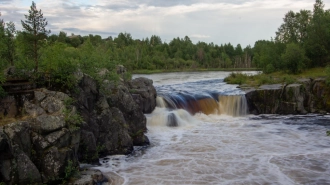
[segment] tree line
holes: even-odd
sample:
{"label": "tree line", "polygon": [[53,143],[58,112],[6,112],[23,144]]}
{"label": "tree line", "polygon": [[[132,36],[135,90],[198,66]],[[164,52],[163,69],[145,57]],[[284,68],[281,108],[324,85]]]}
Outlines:
{"label": "tree line", "polygon": [[270,73],[276,71],[287,71],[285,72],[296,74],[308,68],[319,67],[324,67],[329,64],[330,54],[330,10],[324,10],[324,3],[320,0],[316,0],[312,11],[308,10],[301,10],[298,12],[289,11],[285,16],[281,25],[277,30],[275,39],[268,41],[263,40],[255,42],[254,51],[253,63],[260,68],[266,73]]}
{"label": "tree line", "polygon": [[[278,28],[274,39],[257,41],[253,47],[249,45],[243,49],[239,43],[235,46],[229,43],[219,45],[212,43],[198,42],[194,44],[188,36],[173,38],[169,43],[165,42],[157,35],[142,39],[133,39],[130,33],[119,33],[117,37],[104,39],[99,35],[92,35],[82,36],[73,34],[69,35],[62,31],[58,34],[49,34],[52,32],[46,29],[48,23],[44,17],[42,11],[37,9],[36,5],[33,1],[28,13],[21,22],[23,30],[16,30],[13,22],[5,23],[0,18],[0,48],[1,70],[13,65],[21,72],[31,71],[36,74],[51,75],[54,82],[58,81],[64,84],[70,84],[73,72],[79,70],[92,75],[97,73],[100,69],[105,68],[111,71],[116,65],[121,64],[130,70],[168,70],[208,68],[246,68],[257,67],[268,73],[281,70],[291,73],[298,73],[307,68],[327,65],[330,57],[330,10],[324,10],[324,3],[320,0],[316,0],[313,11],[303,10],[297,12],[289,11],[285,16],[282,25]],[[0,82],[4,82],[4,75],[0,73]]]}

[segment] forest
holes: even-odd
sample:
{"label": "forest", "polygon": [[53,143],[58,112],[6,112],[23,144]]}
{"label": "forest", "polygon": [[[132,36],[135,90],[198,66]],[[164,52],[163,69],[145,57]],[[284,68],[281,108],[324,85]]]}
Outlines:
{"label": "forest", "polygon": [[[62,31],[58,34],[51,34],[51,30],[47,30],[48,23],[41,10],[38,10],[34,1],[21,23],[23,30],[16,30],[14,23],[9,20],[0,20],[0,67],[1,71],[15,65],[15,75],[22,76],[33,76],[35,80],[41,76],[49,78],[50,82],[69,87],[73,82],[73,73],[78,70],[94,76],[103,68],[113,71],[116,65],[123,65],[131,72],[139,70],[160,70],[164,71],[208,69],[220,70],[228,68],[234,69],[243,68],[258,68],[267,74],[277,71],[296,74],[313,67],[326,67],[330,58],[330,10],[324,10],[324,3],[320,0],[316,0],[312,11],[308,10],[301,10],[297,12],[290,11],[284,15],[283,22],[275,33],[275,37],[268,40],[257,40],[252,48],[249,44],[243,49],[239,43],[236,47],[229,43],[219,45],[212,43],[199,42],[193,43],[188,36],[174,38],[168,43],[162,41],[160,36],[155,35],[142,39],[133,39],[130,33],[119,33],[117,37],[103,38],[99,35],[92,34],[85,36],[77,35],[73,33],[69,35]],[[4,74],[0,72],[0,84],[7,80]],[[108,78],[116,78],[115,75]]]}

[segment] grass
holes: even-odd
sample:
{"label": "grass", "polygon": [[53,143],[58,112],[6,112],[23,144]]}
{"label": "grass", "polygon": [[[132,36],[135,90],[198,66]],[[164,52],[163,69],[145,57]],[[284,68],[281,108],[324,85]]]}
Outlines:
{"label": "grass", "polygon": [[232,73],[226,78],[225,79],[226,82],[230,84],[240,84],[238,85],[246,84],[247,86],[256,87],[266,84],[290,84],[295,83],[299,80],[297,79],[307,78],[311,78],[313,79],[322,77],[326,77],[325,68],[314,68],[303,71],[302,73],[293,75],[294,74],[288,74],[284,72],[277,72],[269,74],[263,74],[253,75],[253,76],[245,74],[239,73]]}
{"label": "grass", "polygon": [[257,71],[260,69],[256,68],[197,68],[193,69],[187,68],[189,69],[171,69],[167,70],[163,69],[164,70],[159,69],[155,70],[135,70],[131,73],[134,74],[151,74],[160,73],[177,72],[195,72],[212,71]]}
{"label": "grass", "polygon": [[0,116],[0,126],[2,126],[12,123],[20,121],[25,121],[29,119],[29,117],[27,116],[19,117],[15,118],[3,116]]}

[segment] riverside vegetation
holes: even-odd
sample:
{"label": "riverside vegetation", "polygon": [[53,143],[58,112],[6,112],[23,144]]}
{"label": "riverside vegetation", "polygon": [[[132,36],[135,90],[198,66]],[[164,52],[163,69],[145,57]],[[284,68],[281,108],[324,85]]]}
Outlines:
{"label": "riverside vegetation", "polygon": [[[208,70],[241,69],[261,69],[266,75],[280,70],[285,74],[298,74],[308,69],[318,67],[324,67],[329,63],[330,53],[330,32],[330,10],[324,10],[324,3],[320,0],[316,0],[312,11],[308,10],[301,10],[297,12],[290,11],[284,16],[282,24],[275,33],[275,39],[256,41],[253,47],[249,45],[244,48],[239,44],[235,46],[229,43],[218,45],[212,43],[198,42],[194,45],[188,36],[175,38],[168,43],[162,41],[159,36],[153,34],[150,38],[138,39],[133,39],[131,33],[119,33],[117,37],[110,37],[103,39],[98,35],[79,36],[73,33],[69,35],[62,31],[58,34],[50,35],[51,31],[46,29],[48,23],[42,12],[36,8],[36,4],[32,2],[29,13],[22,22],[23,30],[16,30],[13,22],[0,21],[0,56],[1,60],[0,69],[4,69],[10,66],[16,66],[16,76],[26,76],[28,71],[34,71],[33,79],[47,78],[47,86],[65,89],[73,85],[73,72],[79,70],[96,78],[99,70],[106,67],[109,71],[119,64],[123,65],[130,71],[141,73],[176,71]],[[0,83],[5,82],[6,78],[1,72],[0,77]],[[115,74],[109,74],[109,78],[118,79]]]}
{"label": "riverside vegetation", "polygon": [[[313,11],[305,10],[298,12],[289,11],[284,18],[284,22],[277,31],[275,39],[268,41],[257,41],[253,47],[247,46],[243,49],[240,44],[235,47],[229,43],[220,46],[212,43],[199,42],[194,45],[189,37],[175,38],[168,43],[162,41],[160,37],[155,35],[141,40],[135,39],[128,33],[121,33],[115,38],[110,37],[103,39],[98,35],[81,36],[72,34],[68,36],[65,32],[50,35],[50,30],[46,30],[47,22],[42,13],[33,1],[28,14],[22,22],[23,30],[16,30],[13,22],[0,21],[0,70],[7,69],[5,73],[0,73],[0,83],[2,84],[11,79],[19,78],[32,80],[40,89],[33,92],[35,97],[24,102],[24,110],[28,116],[23,119],[1,121],[0,140],[6,150],[0,158],[1,165],[7,167],[8,171],[1,169],[1,176],[8,182],[26,183],[37,182],[57,183],[69,179],[76,169],[79,160],[93,163],[101,156],[109,154],[126,154],[131,152],[134,145],[144,145],[149,142],[144,133],[146,129],[144,113],[149,113],[154,109],[156,92],[152,87],[152,81],[145,79],[130,81],[131,75],[127,73],[117,73],[116,66],[122,63],[129,71],[138,72],[184,70],[261,69],[263,74],[251,77],[241,74],[233,74],[227,79],[229,83],[244,84],[257,87],[263,84],[275,83],[292,84],[302,77],[309,78],[326,77],[329,85],[330,70],[328,66],[330,57],[330,10],[325,10],[322,0],[316,0]],[[289,105],[293,108],[286,113],[304,113],[304,111],[320,111],[323,107],[327,91],[317,91],[316,104],[304,106],[299,98],[302,97],[306,99],[310,97],[300,93],[301,86],[282,86],[273,91],[277,95],[281,95],[285,90],[293,96],[273,100],[276,109],[257,109],[263,106],[254,107],[258,114],[267,111],[278,114],[278,107]],[[43,127],[58,119],[61,124],[51,128]],[[0,85],[0,100],[7,96]],[[313,85],[322,86],[324,82],[312,81]],[[260,91],[255,97],[260,97],[266,93]],[[311,90],[306,82],[305,89]],[[256,102],[267,100],[257,98]],[[23,161],[24,166],[16,165]],[[24,173],[29,169],[31,173]]]}

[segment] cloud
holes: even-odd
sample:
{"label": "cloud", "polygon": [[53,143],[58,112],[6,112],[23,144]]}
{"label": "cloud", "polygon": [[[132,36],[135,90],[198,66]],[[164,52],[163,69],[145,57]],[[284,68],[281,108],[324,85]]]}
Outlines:
{"label": "cloud", "polygon": [[1,0],[0,3],[1,4],[5,4],[12,3],[13,0]]}
{"label": "cloud", "polygon": [[77,34],[84,35],[92,34],[93,32],[93,35],[105,35],[112,36],[116,36],[120,33],[115,32],[101,31],[84,30],[83,30],[75,28],[63,28],[61,29],[65,32]]}
{"label": "cloud", "polygon": [[[52,29],[52,33],[57,33],[62,30],[68,32],[73,32],[76,34],[99,34],[103,37],[113,36],[117,33],[124,32],[132,33],[133,38],[140,39],[148,37],[152,35],[158,35],[164,40],[168,41],[176,37],[183,37],[187,35],[191,37],[193,42],[201,41],[212,42],[218,44],[231,42],[233,44],[241,43],[243,47],[248,44],[253,45],[256,40],[263,39],[269,39],[274,36],[277,29],[283,21],[284,14],[290,10],[297,11],[301,9],[313,9],[314,0],[202,0],[111,0],[97,0],[93,1],[81,0],[37,0],[37,9],[41,9],[48,22],[48,29]],[[5,4],[1,5],[2,20],[15,22],[17,29],[20,29],[20,21],[28,12],[31,2],[24,0],[2,0]],[[323,2],[330,5],[330,0],[324,0]]]}
{"label": "cloud", "polygon": [[197,34],[193,34],[192,36],[191,34],[191,37],[197,39],[201,39],[210,38],[210,36],[208,35]]}

